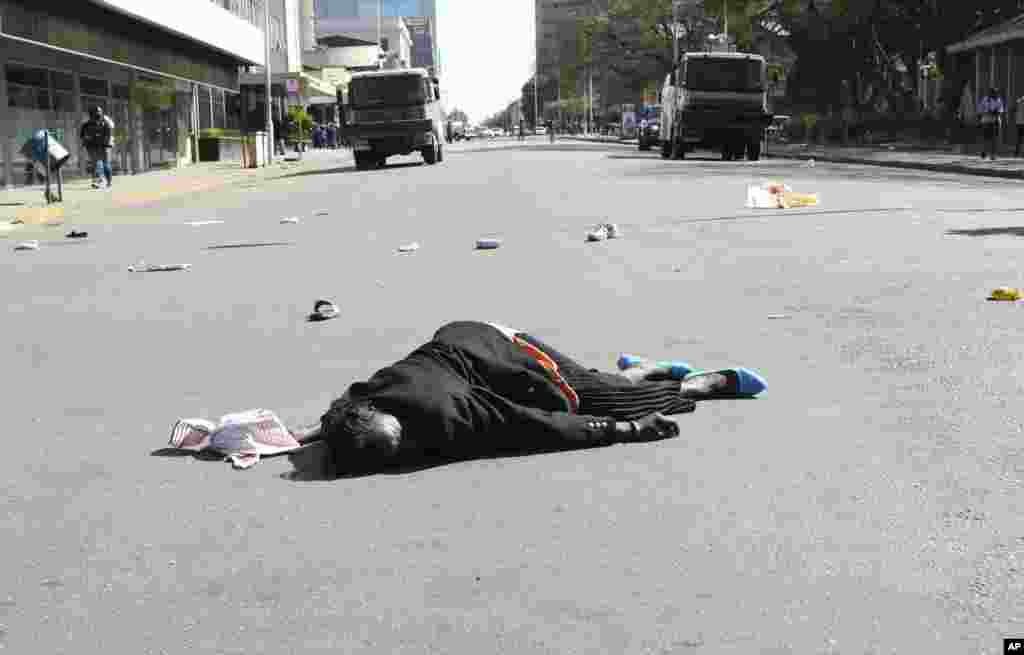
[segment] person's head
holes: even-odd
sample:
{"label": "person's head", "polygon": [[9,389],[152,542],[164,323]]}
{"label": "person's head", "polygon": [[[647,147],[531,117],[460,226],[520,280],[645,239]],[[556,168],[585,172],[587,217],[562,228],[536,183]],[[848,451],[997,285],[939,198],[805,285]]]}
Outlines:
{"label": "person's head", "polygon": [[103,116],[103,109],[98,106],[94,106],[90,111],[90,116],[94,119],[101,119]]}
{"label": "person's head", "polygon": [[330,407],[321,418],[321,434],[329,446],[336,467],[338,471],[381,463],[397,454],[402,437],[402,426],[394,416],[378,410],[370,401],[352,399],[347,392],[332,402]]}
{"label": "person's head", "polygon": [[999,93],[998,89],[994,87],[991,87],[988,94],[990,98],[994,98],[998,97]]}

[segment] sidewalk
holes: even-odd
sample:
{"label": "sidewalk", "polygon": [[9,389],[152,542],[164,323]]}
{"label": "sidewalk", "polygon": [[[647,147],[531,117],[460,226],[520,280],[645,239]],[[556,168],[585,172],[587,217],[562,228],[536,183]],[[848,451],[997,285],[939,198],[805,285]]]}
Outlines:
{"label": "sidewalk", "polygon": [[111,190],[92,190],[90,179],[79,179],[64,184],[64,202],[47,205],[44,200],[44,186],[18,187],[0,191],[0,238],[23,231],[10,226],[13,221],[20,219],[26,223],[25,228],[51,221],[69,223],[72,219],[78,224],[87,224],[103,217],[104,212],[146,205],[166,198],[262,182],[304,171],[338,167],[352,161],[351,152],[343,149],[335,150],[307,151],[299,161],[284,161],[279,157],[274,165],[257,169],[242,169],[239,162],[213,162],[196,164],[180,168],[134,175],[116,176]]}
{"label": "sidewalk", "polygon": [[[911,143],[894,142],[869,146],[853,146],[770,143],[766,154],[767,158],[803,160],[886,167],[1015,179],[1024,179],[1024,158],[1016,158],[1011,155],[1002,155],[995,161],[980,159],[978,145],[970,146],[967,154],[960,153],[957,146],[927,146]],[[559,139],[636,146],[636,139],[621,139],[614,137],[574,137],[559,137]]]}
{"label": "sidewalk", "polygon": [[1024,179],[1024,158],[1003,155],[994,161],[980,159],[978,146],[971,146],[966,154],[959,152],[957,146],[940,146],[930,147],[909,143],[894,143],[869,146],[850,146],[803,144],[769,144],[768,157],[801,160],[814,159],[818,161],[909,169],[1015,179]]}

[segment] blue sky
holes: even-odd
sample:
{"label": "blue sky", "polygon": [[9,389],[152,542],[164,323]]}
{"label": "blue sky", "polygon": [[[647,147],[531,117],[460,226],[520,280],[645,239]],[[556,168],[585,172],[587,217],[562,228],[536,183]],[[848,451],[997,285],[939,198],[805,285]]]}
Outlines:
{"label": "blue sky", "polygon": [[441,49],[443,84],[446,91],[446,110],[457,107],[466,112],[472,122],[477,123],[504,108],[508,102],[518,97],[522,85],[532,73],[534,42],[534,0],[437,0],[438,42]]}

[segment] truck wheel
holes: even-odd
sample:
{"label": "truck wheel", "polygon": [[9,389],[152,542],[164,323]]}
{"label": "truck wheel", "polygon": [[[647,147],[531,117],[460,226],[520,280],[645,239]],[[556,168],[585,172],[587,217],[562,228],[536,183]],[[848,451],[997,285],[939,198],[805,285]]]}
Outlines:
{"label": "truck wheel", "polygon": [[355,165],[357,170],[367,170],[370,166],[370,160],[364,152],[356,151],[354,154]]}
{"label": "truck wheel", "polygon": [[761,155],[762,144],[760,139],[754,139],[747,143],[746,149],[747,159],[751,161],[757,161],[760,159]]}
{"label": "truck wheel", "polygon": [[420,151],[426,164],[431,165],[436,164],[438,160],[437,144],[432,144],[431,146],[425,147]]}
{"label": "truck wheel", "polygon": [[439,163],[443,161],[443,146],[440,144],[438,144],[437,155],[437,162]]}
{"label": "truck wheel", "polygon": [[660,147],[661,157],[664,159],[669,159],[671,156],[671,143],[667,141],[660,141]]}
{"label": "truck wheel", "polygon": [[721,155],[723,161],[732,161],[734,153],[732,144],[728,142],[724,142],[721,147]]}

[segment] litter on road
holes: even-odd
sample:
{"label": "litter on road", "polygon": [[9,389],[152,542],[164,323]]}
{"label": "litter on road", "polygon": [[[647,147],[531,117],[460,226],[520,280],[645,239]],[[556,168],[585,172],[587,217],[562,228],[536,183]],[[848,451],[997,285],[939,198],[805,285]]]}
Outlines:
{"label": "litter on road", "polygon": [[129,272],[159,272],[184,271],[191,269],[191,264],[175,264],[153,265],[148,265],[144,263],[139,263],[128,268]]}
{"label": "litter on road", "polygon": [[314,213],[315,216],[326,216],[330,214],[330,210],[319,210]]}
{"label": "litter on road", "polygon": [[335,318],[340,314],[340,310],[336,304],[329,300],[321,299],[314,304],[313,312],[309,315],[308,320],[312,322],[323,321]]}
{"label": "litter on road", "polygon": [[496,249],[501,246],[501,242],[499,239],[491,238],[482,238],[477,240],[476,244],[476,248],[481,250]]}
{"label": "litter on road", "polygon": [[173,448],[192,452],[211,451],[223,454],[235,469],[247,469],[257,464],[261,456],[270,456],[294,451],[300,447],[299,443],[274,412],[264,409],[252,409],[246,411],[225,415],[216,423],[202,418],[180,419],[172,427],[169,445]]}
{"label": "litter on road", "polygon": [[417,243],[412,243],[400,246],[397,249],[399,253],[409,253],[417,251],[421,246]]}
{"label": "litter on road", "polygon": [[602,241],[606,239],[614,239],[620,237],[621,233],[617,225],[612,223],[603,223],[597,225],[586,234],[586,241],[593,242]]}
{"label": "litter on road", "polygon": [[31,240],[18,243],[14,247],[14,251],[26,251],[39,250],[40,245],[37,240]]}
{"label": "litter on road", "polygon": [[785,314],[772,314],[767,317],[770,320],[779,320],[790,319],[792,316]]}
{"label": "litter on road", "polygon": [[65,238],[76,239],[88,238],[88,232],[82,231],[73,230],[67,234]]}
{"label": "litter on road", "polygon": [[189,221],[184,224],[195,227],[219,224],[222,224],[226,221],[220,220],[198,220],[194,221]]}
{"label": "litter on road", "polygon": [[1017,288],[1003,286],[993,289],[988,299],[994,301],[1016,301],[1021,299],[1022,295],[1021,290]]}
{"label": "litter on road", "polygon": [[288,217],[280,219],[280,224],[298,224],[301,220],[297,217]]}
{"label": "litter on road", "polygon": [[748,186],[746,207],[754,209],[786,209],[802,207],[815,206],[819,204],[818,194],[810,193],[796,193],[787,184],[771,181],[763,183],[759,186]]}

